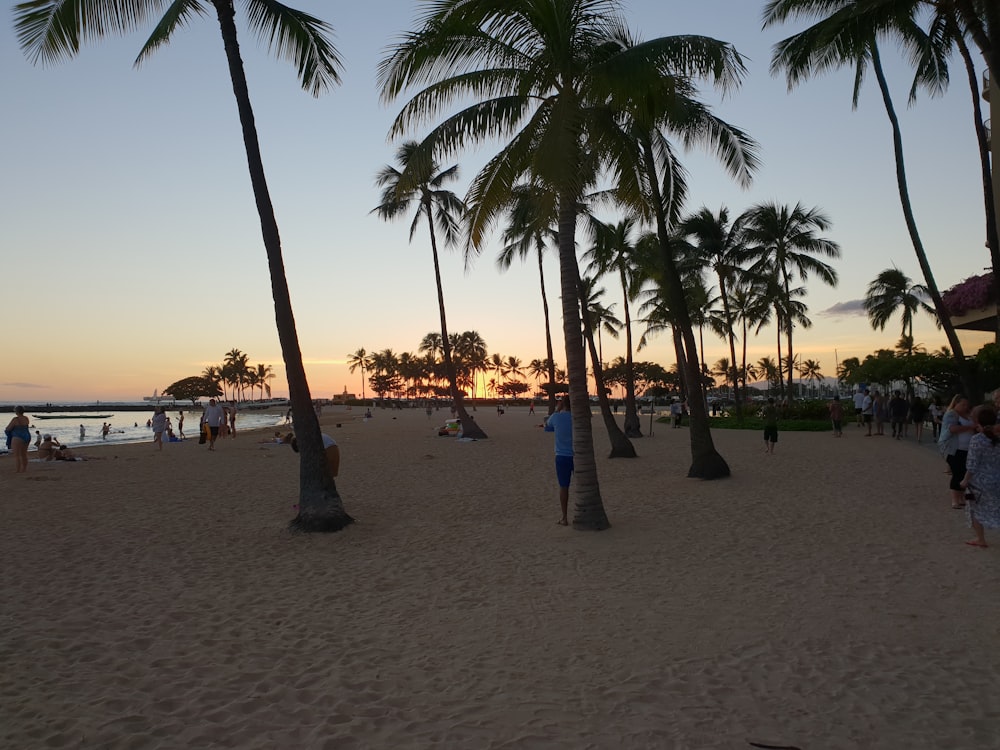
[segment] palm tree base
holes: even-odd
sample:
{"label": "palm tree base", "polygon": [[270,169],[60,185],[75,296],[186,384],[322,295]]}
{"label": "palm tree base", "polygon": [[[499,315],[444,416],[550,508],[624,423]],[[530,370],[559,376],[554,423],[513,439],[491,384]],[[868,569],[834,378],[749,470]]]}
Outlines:
{"label": "palm tree base", "polygon": [[462,432],[462,437],[475,440],[481,440],[488,439],[487,435],[474,420],[461,420]]}
{"label": "palm tree base", "polygon": [[598,507],[588,511],[581,511],[578,507],[571,526],[574,530],[593,531],[600,531],[608,529],[611,525],[602,507]]}
{"label": "palm tree base", "polygon": [[713,449],[694,458],[687,475],[690,478],[697,478],[705,480],[709,480],[728,477],[731,475],[731,471],[726,461],[718,452]]}
{"label": "palm tree base", "polygon": [[336,510],[329,513],[301,512],[289,522],[289,531],[296,533],[331,533],[339,531],[356,521],[343,510]]}
{"label": "palm tree base", "polygon": [[612,445],[609,458],[636,458],[637,456],[634,446],[624,433],[611,435]]}

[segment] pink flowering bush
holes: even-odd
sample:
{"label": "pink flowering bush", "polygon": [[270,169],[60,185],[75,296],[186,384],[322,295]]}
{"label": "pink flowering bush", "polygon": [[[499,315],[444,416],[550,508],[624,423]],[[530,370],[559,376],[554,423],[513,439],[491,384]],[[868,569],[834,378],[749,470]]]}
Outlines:
{"label": "pink flowering bush", "polygon": [[997,295],[993,272],[970,277],[949,289],[942,294],[942,301],[951,316],[962,316],[970,311],[987,307],[997,301]]}

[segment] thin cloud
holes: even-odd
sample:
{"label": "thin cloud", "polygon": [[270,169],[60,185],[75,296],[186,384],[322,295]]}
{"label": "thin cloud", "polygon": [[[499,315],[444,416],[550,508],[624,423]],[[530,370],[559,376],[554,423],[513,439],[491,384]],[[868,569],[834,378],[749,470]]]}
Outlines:
{"label": "thin cloud", "polygon": [[33,389],[48,389],[52,386],[31,383],[17,382],[13,382],[9,383],[2,383],[0,386]]}
{"label": "thin cloud", "polygon": [[854,316],[862,316],[867,314],[864,305],[864,299],[858,299],[838,303],[825,310],[821,311],[819,315],[831,317]]}

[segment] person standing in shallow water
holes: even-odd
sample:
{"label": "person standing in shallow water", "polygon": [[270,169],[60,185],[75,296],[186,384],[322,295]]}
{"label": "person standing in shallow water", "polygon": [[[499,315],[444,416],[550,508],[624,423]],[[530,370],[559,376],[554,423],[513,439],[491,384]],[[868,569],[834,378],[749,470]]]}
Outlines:
{"label": "person standing in shallow water", "polygon": [[569,396],[565,395],[561,400],[555,412],[546,419],[544,431],[555,433],[555,462],[561,512],[561,518],[557,523],[564,526],[568,526],[568,502],[570,482],[574,469],[573,430]]}

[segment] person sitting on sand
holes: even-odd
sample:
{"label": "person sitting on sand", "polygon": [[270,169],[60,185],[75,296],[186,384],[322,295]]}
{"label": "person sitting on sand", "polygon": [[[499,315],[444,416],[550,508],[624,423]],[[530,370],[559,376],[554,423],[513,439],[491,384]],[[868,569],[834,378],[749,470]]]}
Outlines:
{"label": "person sitting on sand", "polygon": [[[322,438],[327,460],[328,467],[332,478],[336,478],[339,474],[340,456],[340,452],[339,447],[334,439],[323,432]],[[298,453],[299,451],[297,438],[293,435],[289,441],[293,451]]]}
{"label": "person sitting on sand", "polygon": [[1000,529],[1000,436],[996,433],[997,411],[991,406],[980,406],[972,413],[977,432],[970,440],[965,474],[960,483],[961,487],[966,490],[966,512],[969,523],[976,535],[965,544],[986,549],[985,529]]}
{"label": "person sitting on sand", "polygon": [[57,440],[53,438],[50,434],[44,434],[42,441],[38,446],[37,451],[37,459],[47,461],[54,460],[56,450],[62,447]]}
{"label": "person sitting on sand", "polygon": [[573,425],[569,395],[564,395],[555,412],[547,418],[545,425],[545,432],[555,432],[555,463],[561,512],[561,518],[557,523],[564,526],[568,526],[568,501],[570,481],[574,470]]}

